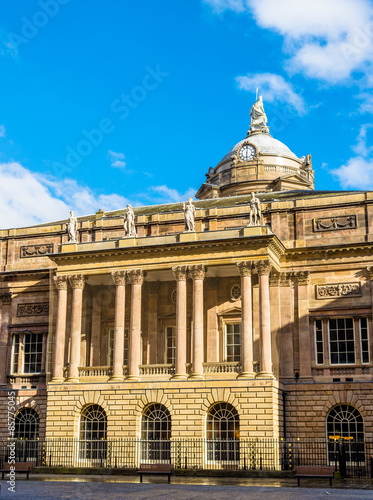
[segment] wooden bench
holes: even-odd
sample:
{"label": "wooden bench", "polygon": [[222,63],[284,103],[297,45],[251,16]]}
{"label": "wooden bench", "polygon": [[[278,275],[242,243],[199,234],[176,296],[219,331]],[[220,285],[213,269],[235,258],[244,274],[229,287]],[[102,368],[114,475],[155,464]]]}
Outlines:
{"label": "wooden bench", "polygon": [[27,475],[27,481],[29,478],[29,474],[32,470],[33,464],[32,462],[17,462],[13,464],[10,464],[6,462],[3,465],[3,469],[1,470],[2,474],[2,480],[4,480],[4,475],[11,470],[11,466],[15,468],[15,472],[24,473],[28,474]]}
{"label": "wooden bench", "polygon": [[153,463],[151,464],[140,464],[140,466],[138,472],[140,475],[140,481],[142,484],[142,478],[143,474],[147,474],[151,475],[154,474],[167,475],[168,477],[168,483],[170,483],[170,478],[173,472],[173,469],[171,464],[165,464]]}
{"label": "wooden bench", "polygon": [[300,478],[329,478],[330,487],[332,484],[332,480],[334,476],[334,467],[330,466],[295,466],[294,471],[295,469],[295,476],[298,481],[298,486],[300,486]]}

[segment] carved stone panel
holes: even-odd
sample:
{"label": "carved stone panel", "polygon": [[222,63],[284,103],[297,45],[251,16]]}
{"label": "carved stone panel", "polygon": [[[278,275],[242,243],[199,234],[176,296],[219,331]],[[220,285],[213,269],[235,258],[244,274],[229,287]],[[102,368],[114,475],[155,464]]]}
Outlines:
{"label": "carved stone panel", "polygon": [[337,283],[339,284],[321,285],[316,285],[316,299],[338,298],[356,296],[361,296],[361,287],[360,283]]}
{"label": "carved stone panel", "polygon": [[49,303],[29,303],[25,304],[18,304],[17,311],[17,316],[37,316],[48,315],[49,313]]}
{"label": "carved stone panel", "polygon": [[313,228],[314,232],[328,231],[332,230],[353,229],[357,228],[357,220],[356,215],[346,215],[348,216],[343,216],[323,218],[319,218],[313,219]]}
{"label": "carved stone panel", "polygon": [[46,255],[54,252],[54,245],[52,244],[43,244],[45,245],[40,245],[22,246],[20,249],[20,256],[21,258],[45,256]]}

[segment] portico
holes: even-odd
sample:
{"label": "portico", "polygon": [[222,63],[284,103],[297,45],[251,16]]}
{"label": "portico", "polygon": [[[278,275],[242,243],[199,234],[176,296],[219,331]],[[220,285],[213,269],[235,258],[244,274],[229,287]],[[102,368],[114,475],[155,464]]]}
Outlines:
{"label": "portico", "polygon": [[[210,377],[269,378],[273,377],[270,325],[269,275],[272,268],[278,270],[282,246],[267,227],[247,227],[239,230],[217,231],[211,234],[195,233],[195,241],[170,247],[164,237],[154,238],[153,254],[158,252],[162,259],[146,258],[141,239],[120,253],[113,247],[113,242],[100,242],[96,244],[106,251],[101,266],[96,254],[91,263],[90,254],[96,251],[94,243],[77,245],[62,245],[60,253],[53,256],[59,268],[55,280],[57,297],[56,318],[56,342],[53,361],[52,383],[76,383],[88,377],[104,379],[110,382],[131,382],[154,376],[174,380],[203,380]],[[222,288],[232,281],[241,289],[240,297],[232,302],[229,294],[224,297],[209,296],[205,282],[212,279]],[[231,318],[237,326],[236,339],[232,348],[236,354],[227,356],[225,329]],[[158,300],[155,325],[150,323],[146,313],[152,298],[151,288],[158,288]],[[106,342],[106,364],[101,356],[98,367],[92,362],[98,358],[93,352],[101,349]],[[101,312],[97,314],[97,294],[106,294],[105,304],[101,304]],[[167,341],[175,356],[170,358],[165,355]],[[255,286],[259,292],[253,300],[253,276],[255,276]],[[84,263],[79,274],[74,272],[82,259]],[[253,309],[260,312],[254,316],[258,324],[255,333]],[[94,315],[89,304],[96,298]],[[67,304],[71,302],[71,313],[67,319]],[[86,331],[82,333],[82,317],[84,317]],[[216,350],[215,341],[220,345]],[[111,340],[109,330],[113,332]]]}

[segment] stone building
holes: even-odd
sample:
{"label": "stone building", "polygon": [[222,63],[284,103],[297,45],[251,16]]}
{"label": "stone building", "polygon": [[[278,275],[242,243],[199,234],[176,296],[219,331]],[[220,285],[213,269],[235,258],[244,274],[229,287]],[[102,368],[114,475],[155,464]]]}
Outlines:
{"label": "stone building", "polygon": [[186,229],[183,203],[134,208],[136,234],[124,230],[123,221],[129,209],[106,213],[102,210],[77,220],[77,242],[68,241],[67,220],[0,231],[1,299],[0,372],[2,429],[6,428],[6,402],[9,389],[16,391],[16,437],[101,439],[128,438],[158,439],[191,438],[218,439],[345,436],[359,440],[373,438],[372,394],[373,218],[373,192],[315,191],[311,156],[297,157],[286,145],[271,137],[261,99],[252,107],[250,128],[246,138],[236,144],[214,169],[210,169],[197,193],[192,216],[196,230]]}

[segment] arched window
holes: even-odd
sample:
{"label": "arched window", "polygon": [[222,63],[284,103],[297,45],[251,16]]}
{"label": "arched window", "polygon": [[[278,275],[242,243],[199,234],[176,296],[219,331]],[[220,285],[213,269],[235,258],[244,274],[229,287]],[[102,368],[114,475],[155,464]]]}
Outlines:
{"label": "arched window", "polygon": [[327,437],[329,441],[328,449],[330,462],[335,462],[338,458],[338,453],[342,453],[346,463],[362,463],[365,461],[364,440],[364,435],[363,418],[359,411],[351,405],[345,404],[341,404],[333,407],[329,412],[327,416],[326,425]]}
{"label": "arched window", "polygon": [[94,459],[101,460],[106,459],[106,446],[107,424],[107,419],[106,414],[102,407],[96,404],[85,406],[82,411],[80,421],[80,459]]}
{"label": "arched window", "polygon": [[239,461],[239,418],[237,410],[230,404],[221,402],[211,406],[207,414],[206,427],[206,434],[208,446],[208,460],[223,462],[230,461]]}
{"label": "arched window", "polygon": [[340,438],[348,440],[359,441],[364,441],[363,419],[359,411],[351,405],[344,404],[333,407],[329,412],[327,418],[327,437],[334,440]]}
{"label": "arched window", "polygon": [[158,404],[151,404],[145,408],[142,417],[141,429],[142,449],[142,460],[145,461],[170,461],[171,419],[170,413],[164,405]]}
{"label": "arched window", "polygon": [[39,433],[39,417],[37,413],[34,409],[30,408],[23,408],[18,411],[15,417],[15,438],[18,439],[37,440]]}

